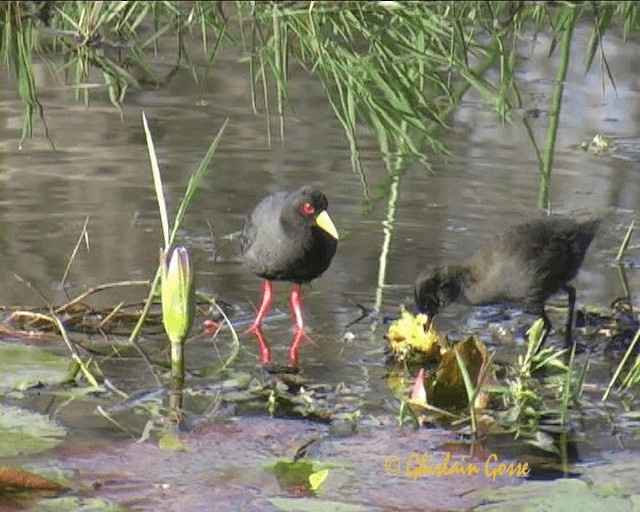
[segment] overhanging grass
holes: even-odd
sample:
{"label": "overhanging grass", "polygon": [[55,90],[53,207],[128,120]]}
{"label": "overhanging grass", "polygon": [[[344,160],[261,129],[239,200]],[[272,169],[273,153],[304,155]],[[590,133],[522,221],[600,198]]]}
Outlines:
{"label": "overhanging grass", "polygon": [[[358,137],[363,128],[373,132],[386,159],[402,158],[406,165],[416,158],[428,164],[429,153],[445,151],[433,127],[446,127],[447,118],[462,98],[455,91],[475,89],[502,121],[511,121],[512,109],[521,105],[516,77],[518,43],[524,30],[535,29],[552,34],[551,56],[558,43],[566,51],[573,33],[568,28],[585,19],[594,27],[584,56],[587,71],[599,54],[604,79],[614,80],[601,45],[606,33],[617,25],[625,38],[638,28],[638,6],[632,2],[371,2],[106,2],[3,2],[0,11],[3,34],[0,54],[12,73],[24,108],[22,140],[33,136],[34,116],[42,112],[32,71],[35,52],[54,58],[65,81],[75,87],[79,98],[88,104],[92,95],[104,93],[117,108],[122,108],[128,90],[149,83],[163,85],[181,65],[192,68],[195,80],[202,80],[215,66],[215,59],[221,47],[230,45],[247,55],[248,79],[253,85],[253,106],[262,105],[267,114],[266,133],[271,136],[269,118],[275,114],[279,118],[280,138],[285,136],[285,114],[294,104],[288,95],[291,65],[302,66],[321,83],[328,101],[342,127],[351,150],[353,167],[365,178],[358,152]],[[544,148],[539,148],[529,128],[530,137],[540,163],[541,181],[539,204],[544,206],[552,164],[553,148],[560,118],[551,118]],[[151,63],[161,41],[175,39],[175,66],[166,76],[158,76]],[[193,66],[184,38],[198,33],[207,64],[201,76]],[[563,91],[558,90],[551,106],[559,115]],[[567,64],[564,50],[558,64],[558,77]],[[498,71],[491,79],[487,73],[490,68]],[[488,61],[492,65],[484,67],[477,64]]]}

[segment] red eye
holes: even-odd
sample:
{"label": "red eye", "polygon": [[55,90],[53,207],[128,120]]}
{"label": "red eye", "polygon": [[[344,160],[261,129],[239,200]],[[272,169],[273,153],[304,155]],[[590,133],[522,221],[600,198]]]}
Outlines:
{"label": "red eye", "polygon": [[307,202],[302,205],[301,205],[300,209],[301,213],[305,216],[310,216],[314,214],[315,213],[315,209],[311,203]]}

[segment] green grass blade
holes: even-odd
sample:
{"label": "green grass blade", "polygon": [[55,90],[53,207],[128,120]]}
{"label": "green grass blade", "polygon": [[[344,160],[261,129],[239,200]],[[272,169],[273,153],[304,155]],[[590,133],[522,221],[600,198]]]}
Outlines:
{"label": "green grass blade", "polygon": [[178,210],[172,232],[168,241],[172,244],[177,231],[182,222],[187,209],[196,192],[221,140],[222,136],[229,121],[228,117],[224,122],[196,170],[190,178],[185,193]]}
{"label": "green grass blade", "polygon": [[549,189],[549,184],[553,163],[553,159],[558,128],[560,123],[560,115],[565,81],[569,65],[570,57],[570,50],[572,39],[573,31],[580,14],[579,8],[575,7],[566,13],[562,29],[561,50],[557,66],[555,84],[551,100],[551,105],[549,111],[549,115],[550,121],[548,126],[545,144],[545,148],[542,165],[540,172],[540,181],[538,197],[538,207],[542,209],[546,208],[548,203]]}
{"label": "green grass blade", "polygon": [[[613,387],[618,379],[620,375],[623,370],[626,363],[635,349],[636,344],[640,338],[640,329],[638,329],[631,343],[617,367],[612,377],[602,398],[602,401],[606,401]],[[632,372],[637,365],[637,360],[632,368]]]}
{"label": "green grass blade", "polygon": [[625,236],[619,248],[615,261],[619,263],[623,258],[626,250],[630,241],[633,230],[634,229],[635,219],[633,219],[628,228]]}
{"label": "green grass blade", "polygon": [[162,184],[162,180],[156,155],[155,148],[148,124],[146,116],[143,110],[142,117],[143,123],[151,167],[155,192],[158,203],[165,250],[170,247],[169,228],[169,223],[166,202]]}
{"label": "green grass blade", "polygon": [[459,369],[463,379],[469,403],[469,407],[468,405],[472,426],[472,431],[474,435],[477,433],[475,407],[475,398],[477,394],[477,390],[476,386],[473,382],[464,362],[458,351],[454,349],[454,352]]}

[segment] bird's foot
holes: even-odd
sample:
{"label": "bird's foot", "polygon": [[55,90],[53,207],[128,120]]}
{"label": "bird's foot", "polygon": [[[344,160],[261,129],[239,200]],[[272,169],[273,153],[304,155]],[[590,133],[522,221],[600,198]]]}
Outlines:
{"label": "bird's foot", "polygon": [[255,323],[248,328],[243,331],[242,332],[243,335],[262,335],[261,328],[261,324],[257,324]]}

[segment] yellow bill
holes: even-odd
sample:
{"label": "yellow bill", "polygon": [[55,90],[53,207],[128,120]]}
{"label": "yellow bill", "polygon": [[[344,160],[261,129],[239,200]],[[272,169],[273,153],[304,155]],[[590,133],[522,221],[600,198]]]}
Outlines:
{"label": "yellow bill", "polygon": [[324,210],[316,217],[315,222],[318,227],[322,229],[335,239],[338,240],[339,236],[336,228],[334,224],[326,210]]}

